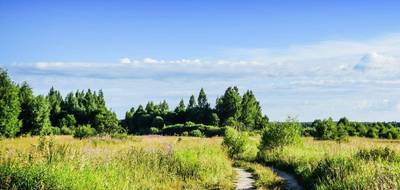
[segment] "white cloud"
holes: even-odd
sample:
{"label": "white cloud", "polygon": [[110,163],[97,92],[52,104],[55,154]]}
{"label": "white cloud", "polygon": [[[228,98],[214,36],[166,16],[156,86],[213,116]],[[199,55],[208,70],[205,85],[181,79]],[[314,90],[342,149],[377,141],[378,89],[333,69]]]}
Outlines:
{"label": "white cloud", "polygon": [[362,71],[378,69],[387,69],[391,70],[394,69],[398,69],[400,66],[400,62],[393,57],[389,56],[385,56],[375,52],[364,55],[361,59],[359,63],[354,66],[354,69]]}
{"label": "white cloud", "polygon": [[120,61],[121,64],[131,64],[132,62],[130,58],[124,57],[126,58],[121,58]]}
{"label": "white cloud", "polygon": [[[363,41],[326,41],[303,45],[293,45],[287,48],[273,49],[269,48],[247,49],[228,49],[220,56],[213,59],[203,58],[156,59],[149,57],[143,59],[126,57],[114,62],[103,63],[85,62],[55,62],[19,63],[12,65],[7,69],[20,80],[36,81],[34,88],[47,89],[51,86],[59,84],[60,88],[71,89],[91,87],[97,89],[102,88],[112,96],[111,104],[121,116],[132,104],[143,103],[148,100],[153,99],[170,98],[177,101],[182,97],[198,93],[198,89],[203,87],[213,94],[211,101],[229,85],[238,85],[242,90],[253,89],[264,106],[264,110],[274,119],[284,119],[288,113],[299,114],[300,119],[307,120],[317,117],[347,115],[360,120],[367,115],[372,119],[393,119],[397,116],[393,113],[387,113],[388,110],[400,109],[400,104],[395,104],[397,98],[400,94],[400,64],[398,52],[400,52],[400,35],[391,35]],[[377,112],[386,114],[371,115]],[[306,99],[308,104],[303,104]]]}

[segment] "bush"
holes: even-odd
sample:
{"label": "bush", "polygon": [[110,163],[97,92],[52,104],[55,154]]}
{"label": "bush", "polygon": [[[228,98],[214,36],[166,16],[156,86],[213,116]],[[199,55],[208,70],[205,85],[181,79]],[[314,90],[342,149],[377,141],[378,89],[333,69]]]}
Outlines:
{"label": "bush", "polygon": [[83,138],[87,138],[95,135],[96,134],[96,130],[89,125],[82,125],[84,126],[80,126],[75,129],[74,137],[77,138],[81,139]]}
{"label": "bush", "polygon": [[111,138],[116,139],[121,139],[119,140],[126,139],[127,139],[128,136],[127,133],[112,133],[111,136]]}
{"label": "bush", "polygon": [[161,131],[159,129],[155,127],[151,127],[150,130],[150,134],[157,134]]}
{"label": "bush", "polygon": [[400,160],[400,156],[393,150],[387,147],[383,148],[365,149],[357,151],[356,157],[360,159],[374,161],[396,161]]}
{"label": "bush", "polygon": [[189,133],[190,135],[191,136],[198,137],[202,137],[203,135],[203,134],[200,130],[196,129],[197,130],[193,130]]}
{"label": "bush", "polygon": [[324,185],[333,189],[339,189],[337,188],[332,188],[338,184],[342,184],[341,189],[343,189],[345,185],[347,190],[348,189],[346,180],[353,175],[355,171],[359,168],[358,162],[348,158],[338,156],[331,158],[327,158],[318,163],[316,167],[309,178],[309,185],[314,186],[314,188],[320,185]]}
{"label": "bush", "polygon": [[339,124],[337,128],[337,130],[335,136],[335,140],[340,143],[344,142],[348,142],[349,141],[348,137],[349,135],[346,129],[346,126],[342,124]]}
{"label": "bush", "polygon": [[167,126],[160,131],[163,135],[185,135],[183,136],[189,135],[191,131],[196,130],[200,130],[204,136],[210,137],[215,136],[222,136],[224,133],[224,128],[220,128],[218,127],[201,124],[196,124],[192,122],[187,122],[184,124],[179,124],[171,125]]}
{"label": "bush", "polygon": [[65,126],[61,128],[61,134],[64,135],[72,135],[73,134],[73,130],[70,128]]}
{"label": "bush", "polygon": [[260,148],[263,149],[268,148],[272,149],[273,148],[280,147],[292,144],[295,144],[301,141],[301,131],[300,124],[295,120],[289,118],[286,122],[280,123],[270,123],[266,129],[262,132],[261,143],[261,144]]}
{"label": "bush", "polygon": [[151,126],[156,128],[161,129],[164,127],[164,119],[162,117],[158,116],[156,116],[153,120]]}
{"label": "bush", "polygon": [[336,125],[332,119],[333,118],[329,118],[327,119],[322,120],[324,121],[319,120],[315,120],[312,124],[312,127],[315,128],[316,132],[315,131],[315,136],[317,139],[326,140],[335,139],[335,137],[337,130]]}
{"label": "bush", "polygon": [[251,143],[250,139],[247,132],[239,132],[233,128],[231,127],[226,127],[223,143],[228,149],[229,156],[235,159],[251,161],[255,159],[258,151],[256,143]]}
{"label": "bush", "polygon": [[379,130],[376,128],[373,127],[369,129],[366,136],[372,138],[378,138],[379,136]]}

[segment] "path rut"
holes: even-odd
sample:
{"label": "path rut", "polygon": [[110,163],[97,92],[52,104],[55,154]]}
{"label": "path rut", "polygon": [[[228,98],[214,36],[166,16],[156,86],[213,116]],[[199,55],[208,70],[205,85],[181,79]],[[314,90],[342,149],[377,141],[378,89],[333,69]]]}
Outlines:
{"label": "path rut", "polygon": [[241,168],[234,168],[237,173],[238,177],[236,184],[236,189],[239,190],[254,190],[256,189],[254,185],[255,181],[252,174],[249,172]]}
{"label": "path rut", "polygon": [[[256,189],[254,184],[255,180],[252,174],[249,172],[241,168],[234,168],[237,173],[238,177],[236,184],[236,190],[254,190]],[[274,168],[275,167],[270,167],[272,170],[286,182],[286,189],[291,190],[303,190],[302,186],[300,186],[295,177],[292,175],[281,170]]]}

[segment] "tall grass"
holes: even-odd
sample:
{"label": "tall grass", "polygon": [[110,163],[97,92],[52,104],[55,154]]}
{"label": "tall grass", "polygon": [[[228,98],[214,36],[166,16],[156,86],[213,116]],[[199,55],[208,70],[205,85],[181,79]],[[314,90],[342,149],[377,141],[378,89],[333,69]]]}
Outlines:
{"label": "tall grass", "polygon": [[310,139],[305,139],[305,143],[301,144],[288,146],[277,149],[262,152],[261,159],[265,162],[293,172],[303,183],[307,189],[400,189],[400,163],[398,157],[400,153],[400,141],[387,141],[358,138],[351,138],[349,143],[343,143],[339,144],[333,141],[317,141]]}
{"label": "tall grass", "polygon": [[214,138],[209,139],[195,138],[157,137],[129,137],[125,140],[107,139],[96,138],[79,140],[66,136],[49,139],[39,139],[35,137],[12,139],[7,139],[0,142],[0,189],[136,189],[231,189],[233,174],[230,162],[225,151],[220,146],[222,140]]}

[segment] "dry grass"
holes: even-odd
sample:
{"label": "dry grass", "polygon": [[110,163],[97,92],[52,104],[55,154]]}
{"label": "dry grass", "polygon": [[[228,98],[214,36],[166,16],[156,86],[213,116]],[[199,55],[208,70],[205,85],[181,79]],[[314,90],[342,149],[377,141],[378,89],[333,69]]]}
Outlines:
{"label": "dry grass", "polygon": [[361,150],[370,150],[387,147],[395,152],[395,154],[400,154],[400,140],[385,140],[362,138],[350,138],[350,142],[338,144],[336,141],[320,141],[309,138],[304,138],[301,144],[294,145],[275,150],[267,150],[261,154],[262,159],[267,163],[271,163],[281,168],[290,170],[298,176],[308,188],[323,189],[396,189],[400,187],[400,163],[396,162],[391,162],[383,160],[362,160],[355,155]]}
{"label": "dry grass", "polygon": [[[105,138],[94,138],[78,140],[68,136],[56,136],[51,139],[41,140],[37,137],[30,137],[10,139],[3,139],[0,143],[0,189],[6,189],[12,187],[18,187],[22,189],[34,189],[36,184],[44,184],[43,189],[52,189],[51,186],[60,187],[55,189],[188,189],[202,189],[206,188],[231,189],[233,174],[231,164],[225,152],[221,146],[222,138],[197,138],[191,137],[131,136],[124,140]],[[40,173],[46,173],[45,177],[40,176]]]}

